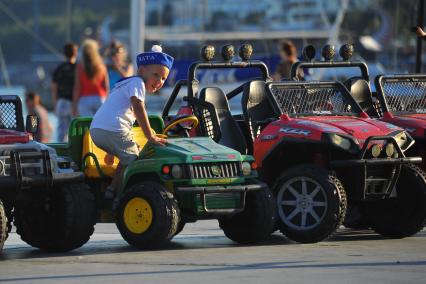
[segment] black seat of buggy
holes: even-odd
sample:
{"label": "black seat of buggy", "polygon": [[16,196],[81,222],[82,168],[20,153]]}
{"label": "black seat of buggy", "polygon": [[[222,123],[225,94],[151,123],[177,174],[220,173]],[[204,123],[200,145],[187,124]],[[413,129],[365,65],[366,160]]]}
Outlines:
{"label": "black seat of buggy", "polygon": [[275,119],[279,117],[280,113],[277,106],[274,105],[267,93],[266,86],[266,82],[258,80],[256,80],[247,83],[244,87],[241,101],[243,114],[245,122],[250,131],[252,139],[256,138],[259,135],[262,125],[259,125],[260,122],[265,122],[270,119]]}
{"label": "black seat of buggy", "polygon": [[247,144],[245,140],[244,136],[240,128],[237,123],[234,119],[232,115],[230,110],[228,101],[225,94],[220,88],[214,87],[206,87],[201,90],[199,95],[200,101],[209,103],[214,106],[220,127],[221,136],[218,143],[236,150],[243,154],[247,154]]}
{"label": "black seat of buggy", "polygon": [[378,116],[376,109],[375,110],[372,94],[369,83],[365,80],[361,78],[349,78],[345,83],[345,85],[348,89],[351,95],[355,100],[361,107],[363,111],[367,113],[369,116],[376,117]]}

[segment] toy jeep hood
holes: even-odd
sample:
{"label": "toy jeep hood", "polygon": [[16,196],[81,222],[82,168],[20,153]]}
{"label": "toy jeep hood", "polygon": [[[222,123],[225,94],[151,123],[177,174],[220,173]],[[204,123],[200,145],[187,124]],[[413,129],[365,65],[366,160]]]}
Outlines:
{"label": "toy jeep hood", "polygon": [[214,142],[211,138],[203,137],[194,137],[189,139],[185,138],[168,139],[168,143],[166,147],[160,146],[153,146],[149,144],[145,146],[141,154],[142,158],[150,158],[155,151],[156,157],[163,156],[165,157],[170,156],[177,156],[182,159],[186,159],[187,162],[209,160],[242,160],[241,154],[237,151]]}
{"label": "toy jeep hood", "polygon": [[388,117],[384,117],[383,120],[384,121],[391,123],[393,123],[401,127],[402,127],[414,137],[417,138],[424,138],[425,136],[426,122],[426,114],[408,114],[404,115]]}
{"label": "toy jeep hood", "polygon": [[376,136],[383,136],[390,135],[397,130],[403,131],[403,129],[393,125],[386,123],[380,122],[376,120],[372,119],[361,118],[353,117],[313,117],[306,120],[311,121],[315,121],[315,124],[319,122],[324,125],[324,132],[329,132],[328,129],[335,128],[336,131],[331,131],[337,133],[342,133],[350,135],[357,139],[363,140],[373,135]]}
{"label": "toy jeep hood", "polygon": [[391,124],[367,118],[336,116],[323,116],[321,117],[311,117],[295,118],[281,119],[269,125],[265,130],[260,137],[261,141],[265,135],[276,133],[280,133],[280,136],[308,139],[311,140],[321,140],[323,133],[332,133],[348,135],[354,137],[360,144],[361,147],[364,141],[373,134],[375,136],[393,136],[396,132],[403,131],[403,129]]}

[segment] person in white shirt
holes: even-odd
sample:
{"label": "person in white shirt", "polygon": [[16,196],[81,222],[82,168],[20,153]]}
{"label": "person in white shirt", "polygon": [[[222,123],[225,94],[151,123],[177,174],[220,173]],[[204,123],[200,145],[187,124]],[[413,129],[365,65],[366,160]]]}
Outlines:
{"label": "person in white shirt", "polygon": [[108,98],[95,114],[90,127],[90,134],[95,145],[111,155],[118,157],[120,161],[115,172],[111,185],[107,190],[105,194],[105,198],[112,198],[117,190],[121,187],[121,183],[126,166],[136,159],[139,153],[139,148],[133,139],[132,128],[136,120],[150,143],[161,145],[167,144],[167,140],[159,137],[152,133],[146,109],[144,104],[146,91],[153,93],[159,90],[163,85],[168,76],[174,60],[170,55],[162,52],[162,48],[158,45],[154,45],[151,52],[145,52],[138,55],[136,59],[138,68],[136,76],[121,79],[115,85]]}

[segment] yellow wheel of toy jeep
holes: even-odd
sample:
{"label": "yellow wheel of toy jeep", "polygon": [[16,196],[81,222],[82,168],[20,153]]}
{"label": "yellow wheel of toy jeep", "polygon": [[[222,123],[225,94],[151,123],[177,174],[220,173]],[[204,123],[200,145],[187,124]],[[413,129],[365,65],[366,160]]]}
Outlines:
{"label": "yellow wheel of toy jeep", "polygon": [[130,244],[138,248],[153,248],[158,247],[171,239],[174,235],[178,227],[180,220],[180,214],[177,202],[173,195],[165,188],[163,184],[145,181],[135,184],[128,188],[121,194],[118,206],[116,210],[117,213],[116,224],[123,238]]}
{"label": "yellow wheel of toy jeep", "polygon": [[129,231],[136,234],[141,234],[148,230],[151,225],[153,218],[152,208],[148,202],[144,199],[139,197],[135,197],[130,200],[126,205],[124,211],[124,222]]}

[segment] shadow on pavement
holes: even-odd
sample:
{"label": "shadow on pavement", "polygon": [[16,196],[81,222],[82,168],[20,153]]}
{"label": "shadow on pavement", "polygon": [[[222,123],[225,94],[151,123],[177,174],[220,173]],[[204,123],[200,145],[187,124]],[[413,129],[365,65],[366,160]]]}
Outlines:
{"label": "shadow on pavement", "polygon": [[[207,265],[199,264],[203,267],[198,267],[187,269],[176,269],[152,271],[142,271],[110,273],[77,274],[60,275],[50,276],[21,277],[5,279],[0,280],[0,282],[50,280],[55,280],[72,279],[77,281],[83,279],[102,277],[116,277],[154,275],[161,275],[187,273],[192,273],[196,274],[203,273],[230,271],[256,270],[289,269],[298,269],[339,268],[355,268],[388,266],[422,266],[426,265],[426,261],[407,261],[401,262],[397,261],[381,262],[336,263],[318,264],[311,263],[308,261],[298,261],[294,262],[272,262],[237,265]],[[189,265],[184,264],[182,265],[174,265],[174,267],[179,266],[185,267]],[[190,265],[193,267],[196,265],[192,264]]]}
{"label": "shadow on pavement", "polygon": [[[116,238],[109,240],[91,240],[81,248],[65,253],[47,253],[32,247],[26,246],[21,246],[6,248],[0,253],[0,261],[19,259],[33,259],[61,257],[74,256],[74,257],[83,256],[108,254],[119,253],[140,253],[142,251],[130,246],[118,233]],[[275,246],[302,245],[285,238],[278,230],[266,240],[256,245],[240,245],[232,241],[221,235],[211,236],[191,234],[182,234],[177,236],[170,242],[157,249],[148,249],[143,251],[162,251],[203,249],[222,248],[233,248],[259,246]],[[362,230],[340,229],[326,242],[319,243],[320,246],[339,246],[341,242],[354,241],[391,240],[370,230]],[[415,235],[415,237],[426,238],[426,231],[425,230]]]}

